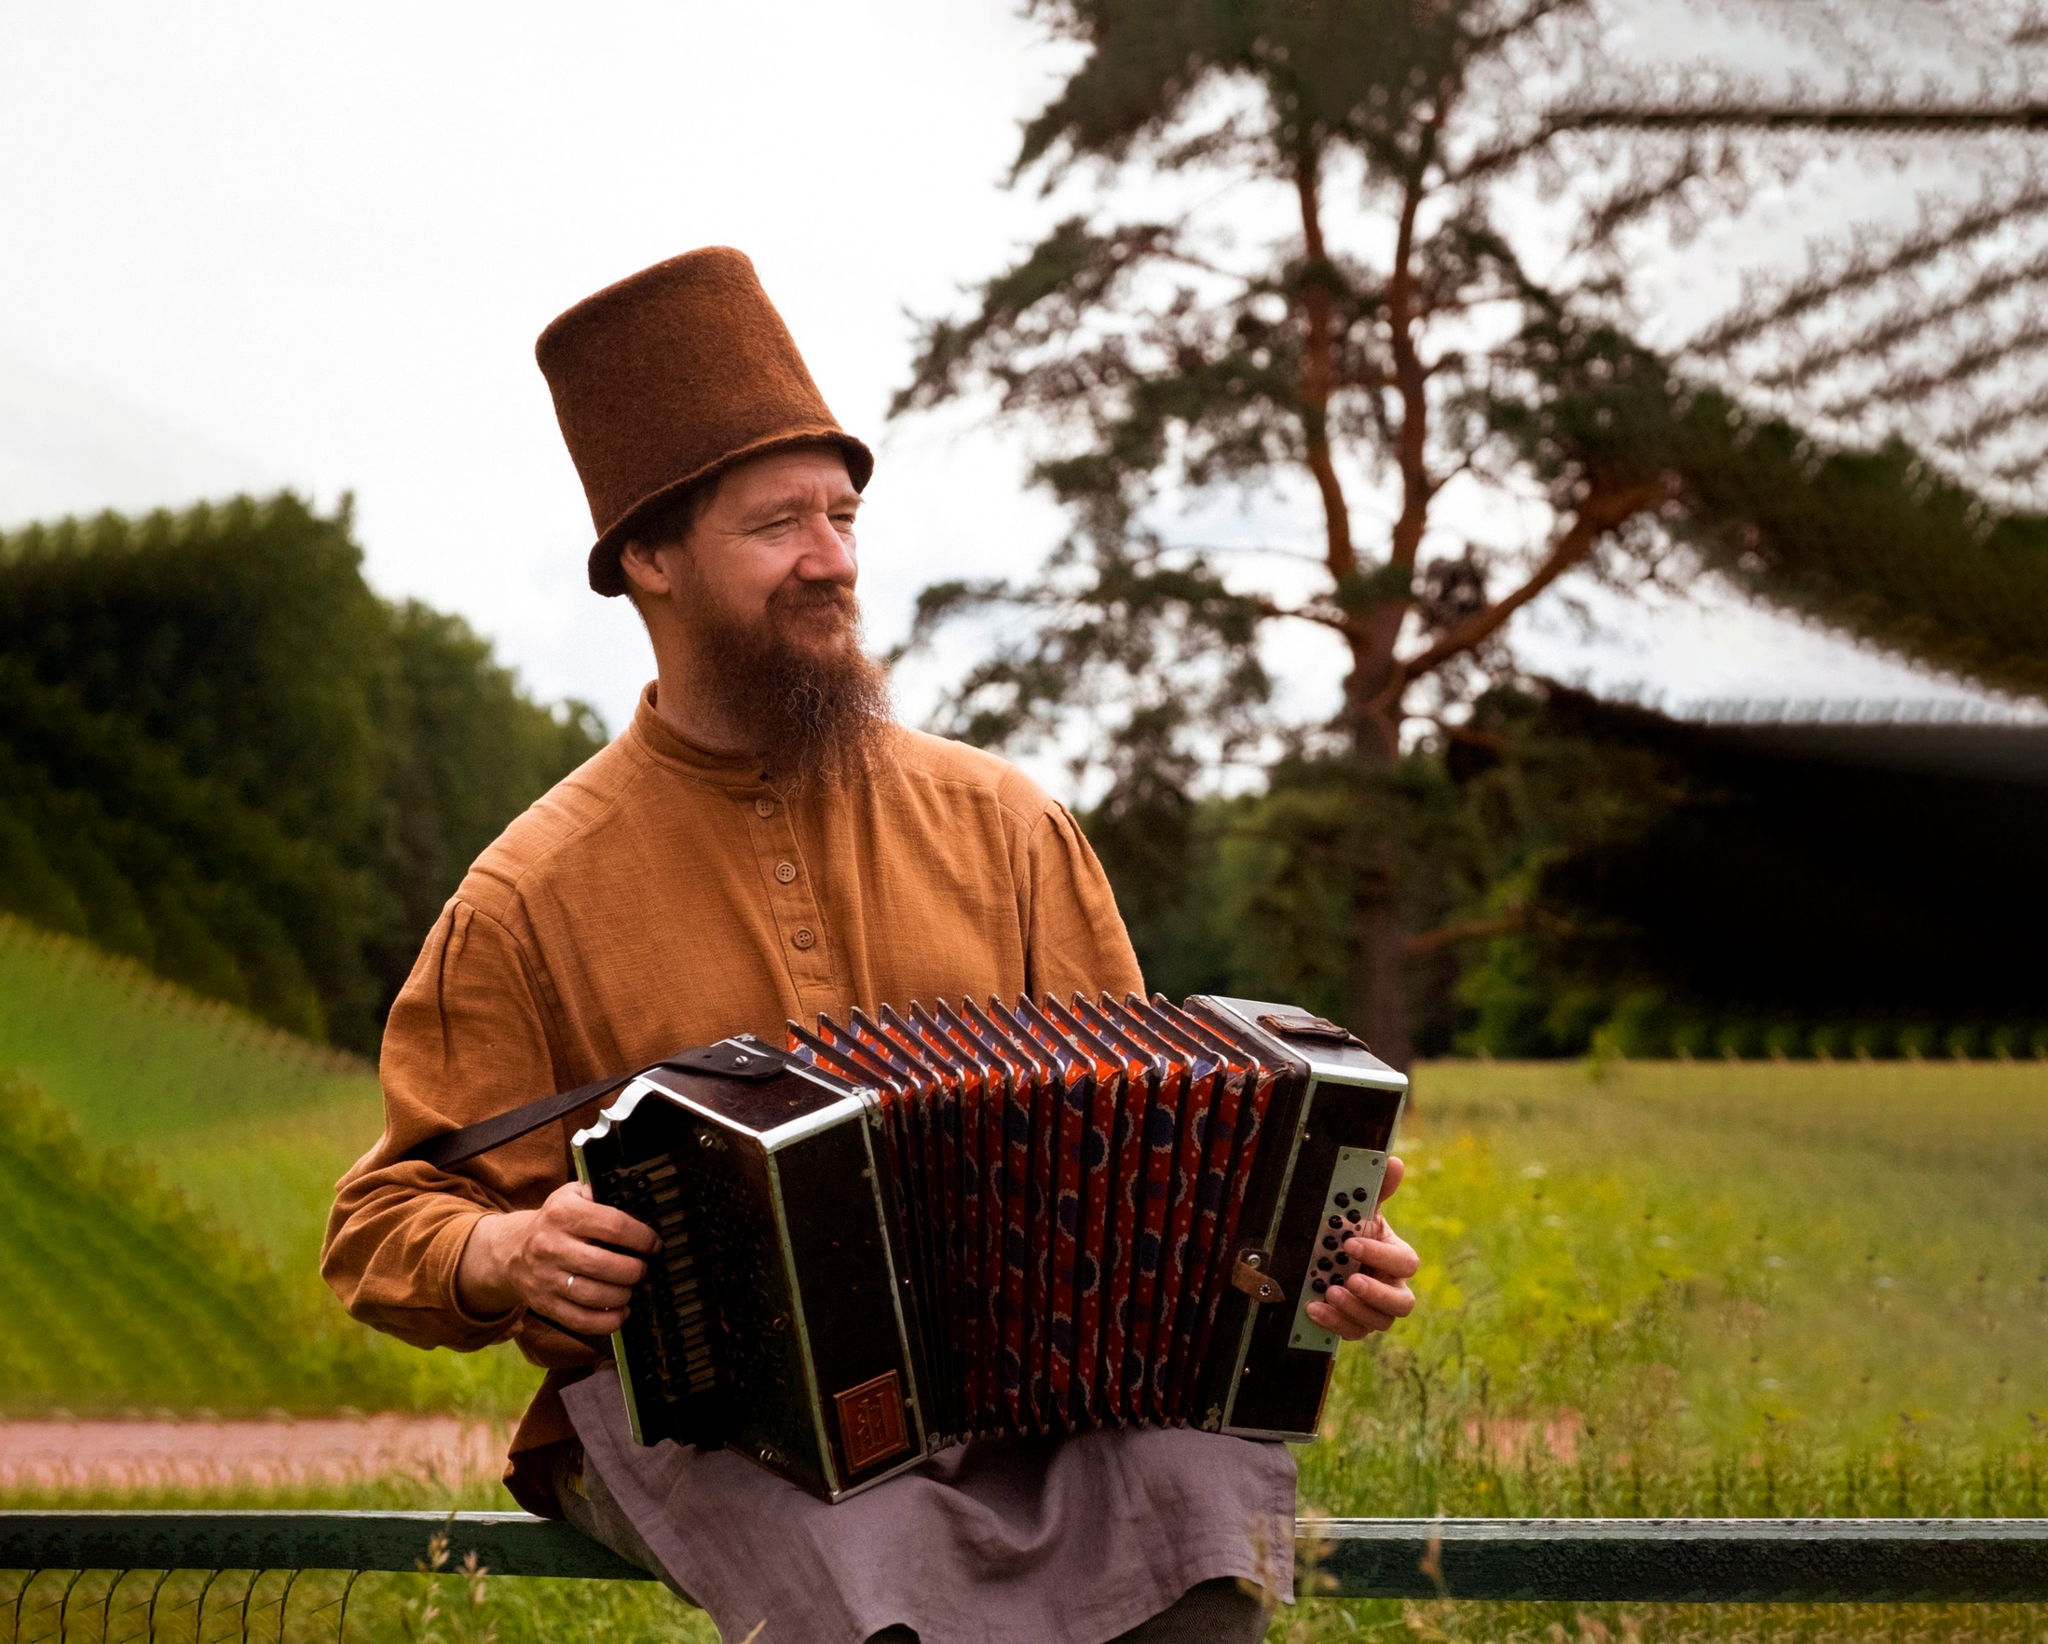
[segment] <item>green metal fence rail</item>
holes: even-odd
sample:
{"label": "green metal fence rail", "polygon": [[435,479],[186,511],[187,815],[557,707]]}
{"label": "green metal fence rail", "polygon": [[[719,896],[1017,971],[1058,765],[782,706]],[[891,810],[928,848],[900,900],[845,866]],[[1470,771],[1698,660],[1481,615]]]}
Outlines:
{"label": "green metal fence rail", "polygon": [[[2048,1602],[2048,1519],[1690,1519],[1332,1519],[1299,1521],[1295,1539],[1301,1596],[1594,1602]],[[431,1538],[444,1535],[451,1570],[471,1554],[494,1575],[616,1579],[647,1578],[566,1525],[514,1513],[266,1511],[0,1511],[0,1571],[411,1571],[422,1567]]]}

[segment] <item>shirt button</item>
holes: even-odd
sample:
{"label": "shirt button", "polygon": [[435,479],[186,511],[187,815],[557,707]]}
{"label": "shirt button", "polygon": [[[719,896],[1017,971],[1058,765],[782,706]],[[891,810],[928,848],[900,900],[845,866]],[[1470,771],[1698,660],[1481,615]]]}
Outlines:
{"label": "shirt button", "polygon": [[775,877],[781,883],[786,885],[793,882],[797,877],[798,871],[796,866],[792,861],[783,860],[778,862],[774,870]]}
{"label": "shirt button", "polygon": [[755,809],[758,815],[765,819],[775,815],[776,807],[775,801],[763,796],[755,801]]}
{"label": "shirt button", "polygon": [[799,927],[794,931],[791,939],[794,945],[801,950],[808,950],[816,943],[815,933],[809,927]]}

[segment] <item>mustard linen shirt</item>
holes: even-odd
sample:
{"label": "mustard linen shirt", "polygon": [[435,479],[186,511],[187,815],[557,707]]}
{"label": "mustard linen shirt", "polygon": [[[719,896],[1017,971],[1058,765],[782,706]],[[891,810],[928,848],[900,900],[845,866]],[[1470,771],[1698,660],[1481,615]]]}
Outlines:
{"label": "mustard linen shirt", "polygon": [[546,1485],[520,1455],[573,1435],[558,1390],[597,1362],[590,1349],[519,1310],[478,1318],[459,1304],[454,1277],[466,1241],[482,1214],[535,1207],[572,1176],[568,1139],[595,1107],[449,1172],[396,1159],[425,1138],[743,1030],[782,1044],[787,1020],[916,1001],[1142,989],[1139,970],[1104,874],[1070,813],[1010,764],[967,746],[892,726],[877,771],[866,780],[794,799],[779,791],[755,759],[698,748],[659,717],[650,685],[627,731],[536,802],[480,856],[442,912],[389,1016],[381,1053],[385,1132],[338,1184],[321,1271],[355,1317],[417,1346],[474,1350],[510,1337],[549,1374],[514,1438],[510,1486],[524,1505],[552,1512]]}

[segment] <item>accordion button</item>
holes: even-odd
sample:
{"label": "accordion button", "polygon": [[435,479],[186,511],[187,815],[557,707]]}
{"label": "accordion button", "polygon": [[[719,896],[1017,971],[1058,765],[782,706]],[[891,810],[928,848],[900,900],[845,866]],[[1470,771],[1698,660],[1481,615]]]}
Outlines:
{"label": "accordion button", "polygon": [[801,950],[807,950],[814,946],[816,939],[814,932],[808,927],[800,927],[793,932],[791,939],[794,945]]}
{"label": "accordion button", "polygon": [[772,817],[776,810],[775,800],[763,796],[755,801],[755,808],[758,815],[764,818]]}
{"label": "accordion button", "polygon": [[1312,1281],[1312,1289],[1319,1294],[1323,1292],[1327,1289],[1327,1281],[1319,1276]]}
{"label": "accordion button", "polygon": [[796,879],[798,871],[795,864],[787,859],[777,862],[774,872],[775,877],[781,884],[789,884]]}

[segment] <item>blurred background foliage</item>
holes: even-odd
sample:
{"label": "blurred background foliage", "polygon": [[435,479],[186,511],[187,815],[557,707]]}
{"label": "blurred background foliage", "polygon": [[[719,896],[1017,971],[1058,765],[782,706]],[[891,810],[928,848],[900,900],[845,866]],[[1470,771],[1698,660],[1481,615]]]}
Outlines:
{"label": "blurred background foliage", "polygon": [[470,860],[535,795],[601,746],[604,731],[589,708],[537,706],[459,618],[378,598],[363,581],[346,503],[325,517],[291,493],[133,519],[110,515],[0,536],[0,908],[142,962],[163,976],[302,1034],[370,1053],[423,934]]}

